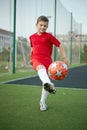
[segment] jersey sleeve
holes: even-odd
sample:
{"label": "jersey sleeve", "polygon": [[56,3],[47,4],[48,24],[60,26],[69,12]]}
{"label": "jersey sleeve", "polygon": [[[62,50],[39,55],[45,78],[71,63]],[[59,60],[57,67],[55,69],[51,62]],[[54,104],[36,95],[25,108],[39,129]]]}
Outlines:
{"label": "jersey sleeve", "polygon": [[60,46],[61,42],[51,34],[50,37],[50,39],[51,43],[58,47]]}

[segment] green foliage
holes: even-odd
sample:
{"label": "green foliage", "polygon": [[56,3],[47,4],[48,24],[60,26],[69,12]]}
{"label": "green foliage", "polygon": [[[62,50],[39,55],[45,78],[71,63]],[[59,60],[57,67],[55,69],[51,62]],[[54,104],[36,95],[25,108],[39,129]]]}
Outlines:
{"label": "green foliage", "polygon": [[82,53],[81,57],[81,61],[84,63],[87,63],[87,44],[84,44]]}
{"label": "green foliage", "polygon": [[1,55],[1,58],[3,61],[7,61],[8,54],[8,50],[5,48],[4,47]]}

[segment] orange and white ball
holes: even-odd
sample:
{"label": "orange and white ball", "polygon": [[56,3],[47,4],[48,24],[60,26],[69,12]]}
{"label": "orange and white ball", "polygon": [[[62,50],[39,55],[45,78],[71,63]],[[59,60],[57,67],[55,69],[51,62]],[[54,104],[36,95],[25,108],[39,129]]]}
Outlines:
{"label": "orange and white ball", "polygon": [[52,63],[51,63],[48,69],[48,73],[49,77],[53,80],[63,80],[66,76],[68,73],[68,68],[66,64],[64,62],[60,61],[56,61]]}

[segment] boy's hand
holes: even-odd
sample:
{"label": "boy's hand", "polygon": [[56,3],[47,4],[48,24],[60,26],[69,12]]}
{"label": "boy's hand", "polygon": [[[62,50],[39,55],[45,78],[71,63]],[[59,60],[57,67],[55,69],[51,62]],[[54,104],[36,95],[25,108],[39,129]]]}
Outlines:
{"label": "boy's hand", "polygon": [[31,60],[27,63],[31,65],[32,65],[32,61]]}
{"label": "boy's hand", "polygon": [[68,66],[70,65],[70,63],[67,57],[64,57],[63,59],[64,63]]}

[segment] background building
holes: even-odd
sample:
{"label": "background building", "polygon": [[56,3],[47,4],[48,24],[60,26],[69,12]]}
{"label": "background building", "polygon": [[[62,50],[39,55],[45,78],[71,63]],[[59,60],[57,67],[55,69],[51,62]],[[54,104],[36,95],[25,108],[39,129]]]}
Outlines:
{"label": "background building", "polygon": [[12,48],[13,40],[13,33],[9,31],[1,29],[0,30],[0,53],[2,53],[3,49],[4,48],[8,49],[8,47]]}

